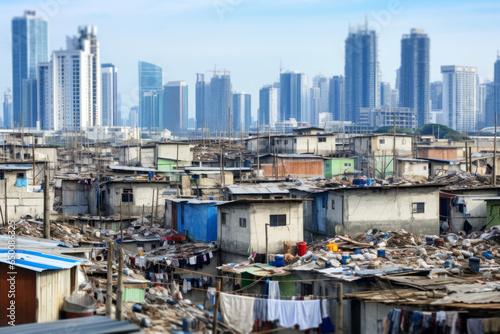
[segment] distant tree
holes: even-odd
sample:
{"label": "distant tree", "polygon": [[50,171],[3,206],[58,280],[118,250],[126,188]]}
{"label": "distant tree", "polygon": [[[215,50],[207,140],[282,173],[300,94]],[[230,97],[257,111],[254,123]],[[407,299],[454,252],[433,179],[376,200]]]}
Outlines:
{"label": "distant tree", "polygon": [[457,141],[466,140],[470,139],[468,135],[462,132],[457,131],[450,128],[444,125],[440,124],[426,124],[417,129],[416,133],[420,135],[433,135],[439,139],[450,139],[453,141]]}
{"label": "distant tree", "polygon": [[[394,130],[392,126],[383,126],[385,127],[381,127],[374,131],[376,133],[393,133]],[[402,128],[396,128],[396,133],[401,133],[413,135],[414,133],[412,129]]]}

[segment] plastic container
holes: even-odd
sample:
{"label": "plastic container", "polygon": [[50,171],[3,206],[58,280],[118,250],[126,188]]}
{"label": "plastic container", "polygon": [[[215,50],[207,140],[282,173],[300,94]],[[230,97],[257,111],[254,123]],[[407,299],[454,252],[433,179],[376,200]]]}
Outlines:
{"label": "plastic container", "polygon": [[274,264],[275,267],[283,267],[284,263],[284,256],[280,255],[275,255],[275,259]]}
{"label": "plastic container", "polygon": [[479,272],[480,264],[480,259],[475,257],[470,257],[469,260],[469,269],[475,272]]}
{"label": "plastic container", "polygon": [[358,255],[362,254],[361,253],[361,251],[359,250],[355,250],[355,252],[354,253]]}
{"label": "plastic container", "polygon": [[493,257],[492,253],[488,252],[483,252],[482,255],[484,257],[487,259],[492,259]]}
{"label": "plastic container", "polygon": [[429,236],[426,236],[426,245],[429,245],[430,246],[434,244],[434,238]]}
{"label": "plastic container", "polygon": [[385,250],[378,250],[377,252],[377,256],[383,258],[385,258]]}
{"label": "plastic container", "polygon": [[88,295],[74,294],[64,299],[63,307],[64,313],[65,311],[66,318],[71,318],[88,317],[93,315],[97,304],[96,300],[92,297]]}
{"label": "plastic container", "polygon": [[296,243],[297,247],[297,254],[298,256],[302,256],[306,254],[307,250],[307,243],[305,242],[298,242]]}
{"label": "plastic container", "polygon": [[350,257],[349,253],[343,253],[342,256],[342,261],[341,259],[342,264],[346,264],[350,262]]}
{"label": "plastic container", "polygon": [[330,251],[337,252],[338,250],[338,245],[335,243],[331,243],[333,244],[329,244],[326,246],[328,251]]}
{"label": "plastic container", "polygon": [[444,242],[443,238],[438,238],[434,239],[434,245],[437,247],[442,247],[444,246]]}

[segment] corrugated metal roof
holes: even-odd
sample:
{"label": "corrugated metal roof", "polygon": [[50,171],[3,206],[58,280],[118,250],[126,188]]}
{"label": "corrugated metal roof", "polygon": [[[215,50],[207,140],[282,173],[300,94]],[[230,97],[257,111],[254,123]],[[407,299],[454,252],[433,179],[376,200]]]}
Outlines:
{"label": "corrugated metal roof", "polygon": [[149,172],[160,172],[160,171],[152,167],[137,167],[131,166],[113,165],[109,165],[108,168],[112,170],[130,171]]}
{"label": "corrugated metal roof", "polygon": [[3,171],[12,170],[28,170],[33,168],[33,165],[25,164],[0,164],[0,170],[5,170]]}
{"label": "corrugated metal roof", "polygon": [[[321,156],[319,156],[311,154],[277,154],[277,157],[282,158],[301,159],[325,159]],[[265,155],[260,155],[259,157],[273,156],[273,154],[263,154]]]}
{"label": "corrugated metal roof", "polygon": [[0,249],[0,262],[12,265],[34,271],[41,272],[45,270],[51,270],[68,269],[86,261],[79,259],[59,256],[38,252],[18,249],[14,250],[15,254],[15,259],[10,259],[12,250],[4,249]]}
{"label": "corrugated metal roof", "polygon": [[90,317],[86,317],[60,320],[51,322],[25,324],[13,326],[0,327],[0,332],[4,334],[36,334],[40,333],[63,334],[75,331],[83,333],[101,334],[108,333],[145,333],[138,326],[127,321],[119,321],[115,319],[111,319],[104,316],[92,316]]}
{"label": "corrugated metal roof", "polygon": [[227,188],[230,193],[234,195],[257,194],[287,194],[290,192],[286,189],[284,189],[274,186],[269,186],[265,187],[259,186],[250,186],[228,185]]}

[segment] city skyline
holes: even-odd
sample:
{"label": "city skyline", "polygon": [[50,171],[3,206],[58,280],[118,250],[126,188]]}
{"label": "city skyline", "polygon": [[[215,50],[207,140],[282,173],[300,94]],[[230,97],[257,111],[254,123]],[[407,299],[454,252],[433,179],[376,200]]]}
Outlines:
{"label": "city skyline", "polygon": [[[164,69],[164,82],[182,80],[195,88],[196,74],[206,71],[217,64],[218,68],[230,70],[234,89],[250,93],[255,101],[262,86],[279,79],[280,60],[285,70],[294,70],[307,74],[310,79],[319,73],[329,77],[344,74],[343,45],[347,36],[349,23],[363,23],[366,14],[369,23],[377,32],[381,79],[394,85],[395,71],[400,64],[400,37],[414,27],[425,29],[431,41],[431,81],[441,80],[440,67],[445,65],[476,66],[481,80],[493,78],[493,65],[498,47],[493,43],[487,43],[500,29],[494,25],[494,14],[500,11],[500,5],[491,1],[469,2],[455,0],[450,8],[451,1],[443,1],[438,4],[426,0],[417,4],[406,1],[352,1],[342,4],[334,4],[324,1],[278,1],[271,4],[262,2],[226,1],[181,3],[177,1],[161,2],[151,0],[139,5],[131,2],[119,8],[113,3],[103,3],[54,1],[52,8],[45,2],[36,3],[28,1],[5,1],[0,5],[3,36],[1,40],[0,63],[4,64],[1,73],[10,74],[12,69],[10,50],[10,22],[13,17],[22,15],[25,9],[32,8],[49,21],[49,52],[63,48],[65,36],[72,35],[78,25],[95,25],[99,28],[100,56],[102,63],[111,62],[120,69],[120,90],[125,117],[131,106],[138,105],[137,61],[152,62]],[[0,77],[0,84],[4,91],[12,85],[9,74]],[[189,117],[195,117],[194,92],[189,95]],[[466,14],[469,25],[461,27],[460,23]],[[256,117],[257,103],[252,104],[252,115]],[[131,17],[138,18],[133,25],[126,24]],[[440,15],[445,7],[449,15]],[[278,24],[283,28],[269,30]],[[295,24],[298,17],[301,24]],[[252,24],[258,19],[259,25]]]}

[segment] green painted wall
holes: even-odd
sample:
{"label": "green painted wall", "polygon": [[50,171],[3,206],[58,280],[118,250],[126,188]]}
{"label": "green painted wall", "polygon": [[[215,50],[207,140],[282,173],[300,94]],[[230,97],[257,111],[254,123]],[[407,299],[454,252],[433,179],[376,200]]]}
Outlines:
{"label": "green painted wall", "polygon": [[336,175],[339,175],[344,174],[345,171],[350,172],[354,172],[354,159],[329,159],[324,161],[325,167],[325,176],[326,178],[330,178]]}
{"label": "green painted wall", "polygon": [[488,200],[487,203],[487,224],[486,228],[488,229],[494,226],[499,225],[500,225],[500,201],[492,200]]}
{"label": "green painted wall", "polygon": [[277,281],[279,281],[280,293],[281,296],[295,296],[296,294],[295,273],[294,273],[284,276],[276,276],[272,277],[272,280]]}

